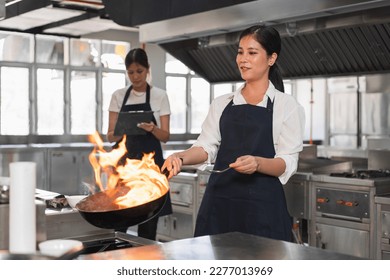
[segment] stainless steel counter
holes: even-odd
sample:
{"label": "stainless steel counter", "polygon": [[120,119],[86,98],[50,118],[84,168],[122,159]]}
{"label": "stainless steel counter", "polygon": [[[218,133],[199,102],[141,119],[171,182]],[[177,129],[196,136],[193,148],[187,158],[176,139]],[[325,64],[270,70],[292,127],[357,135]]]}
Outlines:
{"label": "stainless steel counter", "polygon": [[360,258],[332,252],[287,242],[269,239],[241,233],[227,233],[218,235],[208,236],[178,240],[165,243],[144,246],[97,253],[79,256],[79,260],[125,260],[129,259],[138,260],[261,260],[351,260]]}

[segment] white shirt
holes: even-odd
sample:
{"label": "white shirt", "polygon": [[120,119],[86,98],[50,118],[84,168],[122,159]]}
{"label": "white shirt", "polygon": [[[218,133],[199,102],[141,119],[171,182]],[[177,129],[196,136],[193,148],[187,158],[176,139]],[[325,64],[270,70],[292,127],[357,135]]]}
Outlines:
{"label": "white shirt", "polygon": [[[154,116],[156,120],[158,127],[161,127],[160,120],[160,116],[169,115],[171,114],[169,101],[167,93],[163,90],[159,88],[153,86],[150,90],[150,103],[151,109],[154,113]],[[120,110],[128,87],[116,90],[112,95],[108,111],[113,112],[119,112]],[[127,100],[126,105],[140,104],[146,102],[146,92],[139,92],[132,90],[131,94]]]}
{"label": "white shirt", "polygon": [[[276,90],[271,81],[262,101],[256,106],[266,107],[269,98],[274,101],[273,110],[273,138],[276,155],[275,158],[282,158],[286,164],[285,172],[279,177],[280,183],[286,184],[289,179],[297,170],[299,153],[303,148],[303,141],[305,118],[303,107],[298,103],[294,97]],[[207,153],[209,162],[214,162],[218,151],[221,140],[221,135],[219,125],[219,120],[225,108],[232,99],[235,105],[242,105],[247,103],[241,92],[243,85],[235,92],[223,95],[214,99],[211,105],[207,116],[202,126],[202,131],[197,140],[192,146],[202,147]]]}

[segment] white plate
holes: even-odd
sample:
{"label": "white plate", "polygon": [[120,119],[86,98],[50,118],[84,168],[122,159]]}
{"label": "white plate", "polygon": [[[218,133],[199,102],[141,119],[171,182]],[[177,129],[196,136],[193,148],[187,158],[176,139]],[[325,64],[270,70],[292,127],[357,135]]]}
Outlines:
{"label": "white plate", "polygon": [[65,196],[69,204],[72,208],[75,208],[76,204],[81,200],[87,196],[85,195],[67,195]]}
{"label": "white plate", "polygon": [[49,256],[59,257],[63,255],[67,252],[73,249],[79,250],[82,249],[83,244],[82,242],[77,240],[57,239],[51,239],[53,240],[49,240],[41,242],[38,245],[41,254]]}

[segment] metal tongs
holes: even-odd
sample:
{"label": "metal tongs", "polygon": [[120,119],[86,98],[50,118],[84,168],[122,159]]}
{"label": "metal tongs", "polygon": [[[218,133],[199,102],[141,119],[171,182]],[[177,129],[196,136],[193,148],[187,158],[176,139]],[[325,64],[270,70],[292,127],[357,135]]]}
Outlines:
{"label": "metal tongs", "polygon": [[213,169],[211,170],[206,170],[206,172],[215,173],[222,173],[230,169],[231,169],[231,167],[227,167],[227,168],[220,170]]}
{"label": "metal tongs", "polygon": [[221,170],[213,169],[212,169],[214,165],[207,163],[209,164],[205,164],[197,168],[199,169],[199,170],[211,173],[215,173],[217,174],[222,173],[230,169],[231,169],[231,167],[227,167],[227,168]]}

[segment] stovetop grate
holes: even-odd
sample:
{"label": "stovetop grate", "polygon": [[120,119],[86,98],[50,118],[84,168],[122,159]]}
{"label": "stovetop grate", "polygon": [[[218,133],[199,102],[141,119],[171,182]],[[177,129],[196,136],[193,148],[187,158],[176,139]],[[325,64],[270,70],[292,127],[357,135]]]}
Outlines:
{"label": "stovetop grate", "polygon": [[129,248],[133,247],[135,246],[128,241],[117,238],[110,238],[108,239],[89,241],[85,241],[83,242],[84,248],[81,254],[88,254],[102,252],[120,249]]}
{"label": "stovetop grate", "polygon": [[143,246],[147,245],[158,244],[159,242],[143,238],[129,234],[120,232],[110,232],[110,233],[80,236],[80,237],[71,238],[82,242],[85,248],[78,255],[83,255],[96,253],[122,249]]}
{"label": "stovetop grate", "polygon": [[390,170],[359,170],[355,172],[352,172],[331,173],[330,176],[337,177],[349,178],[368,179],[372,179],[390,177]]}

